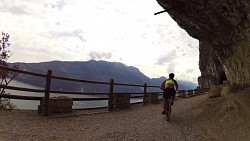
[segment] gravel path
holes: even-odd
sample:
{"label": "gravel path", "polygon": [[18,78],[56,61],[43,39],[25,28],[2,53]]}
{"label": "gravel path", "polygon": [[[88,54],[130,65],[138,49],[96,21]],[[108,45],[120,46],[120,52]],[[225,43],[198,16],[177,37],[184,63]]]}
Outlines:
{"label": "gravel path", "polygon": [[201,103],[206,99],[206,95],[201,95],[195,97],[176,100],[174,104],[170,122],[167,122],[165,116],[161,114],[162,107],[161,103],[157,104],[149,104],[145,106],[141,104],[136,104],[127,109],[122,109],[109,112],[105,109],[75,111],[70,114],[57,114],[46,117],[40,115],[35,111],[15,110],[11,112],[7,111],[0,111],[0,140],[6,141],[47,140],[58,140],[62,141],[66,140],[83,141],[126,141],[130,140],[133,141],[164,141],[162,140],[186,141],[190,140],[194,141],[211,140],[200,127],[196,124],[193,112],[190,113],[191,109],[196,105]]}

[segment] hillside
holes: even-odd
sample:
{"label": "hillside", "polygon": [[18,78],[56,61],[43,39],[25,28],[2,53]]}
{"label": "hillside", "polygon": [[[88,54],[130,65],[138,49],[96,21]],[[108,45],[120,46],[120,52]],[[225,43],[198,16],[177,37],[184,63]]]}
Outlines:
{"label": "hillside", "polygon": [[[99,61],[92,60],[84,62],[71,62],[57,61],[37,63],[14,63],[10,65],[19,65],[20,68],[24,70],[29,71],[46,74],[48,69],[52,70],[52,75],[79,79],[105,82],[109,82],[111,78],[113,79],[118,83],[143,84],[146,83],[149,85],[154,85],[158,86],[164,81],[165,77],[155,78],[151,79],[142,73],[139,69],[132,66],[127,66],[121,63],[115,62]],[[85,91],[90,92],[99,92],[108,91],[109,86],[88,84],[89,83],[83,83],[69,82],[58,80],[52,80],[52,89],[59,90]],[[45,80],[41,78],[35,77],[28,75],[21,74],[15,79],[22,82],[40,87],[45,87]],[[178,80],[181,89],[192,89],[196,88],[196,84],[191,82]],[[114,91],[134,91],[141,92],[143,89],[136,87],[126,87],[116,86]],[[149,90],[157,91],[152,89]]]}

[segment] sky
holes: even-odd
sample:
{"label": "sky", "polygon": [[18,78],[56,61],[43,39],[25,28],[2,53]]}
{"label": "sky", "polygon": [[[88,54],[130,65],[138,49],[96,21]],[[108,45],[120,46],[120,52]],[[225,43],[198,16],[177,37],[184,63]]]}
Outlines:
{"label": "sky", "polygon": [[199,41],[189,36],[187,32],[179,27],[175,21],[171,19],[167,12],[157,15],[153,14],[163,10],[155,0],[0,0],[0,30],[10,35],[10,45],[9,49],[12,55],[7,62],[43,62],[56,60],[67,61],[87,61],[92,59],[97,60],[103,60],[113,62],[120,62],[128,66],[133,66],[137,68],[144,74],[151,78],[157,78],[163,76],[167,77],[170,72],[175,73],[175,79],[180,80],[186,80],[197,83],[197,79],[200,74],[198,63],[199,59],[199,50],[198,52]]}

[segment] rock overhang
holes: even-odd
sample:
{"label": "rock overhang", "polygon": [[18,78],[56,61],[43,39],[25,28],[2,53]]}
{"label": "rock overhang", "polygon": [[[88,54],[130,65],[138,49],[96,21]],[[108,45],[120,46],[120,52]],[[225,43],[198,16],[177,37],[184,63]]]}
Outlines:
{"label": "rock overhang", "polygon": [[[202,0],[156,0],[168,13],[177,23],[180,27],[187,31],[189,35],[199,40],[199,42],[207,44],[207,46],[200,46],[200,58],[202,55],[201,48],[211,48],[213,53],[212,57],[214,57],[220,62],[222,70],[217,73],[225,72],[229,80],[232,85],[238,85],[243,86],[250,85],[250,40],[249,36],[250,30],[250,1],[246,0]],[[203,60],[200,60],[199,64],[201,65],[206,58],[203,57]],[[205,71],[208,72],[212,72],[208,69],[215,69],[207,67]],[[203,74],[204,70],[201,70],[201,74]]]}

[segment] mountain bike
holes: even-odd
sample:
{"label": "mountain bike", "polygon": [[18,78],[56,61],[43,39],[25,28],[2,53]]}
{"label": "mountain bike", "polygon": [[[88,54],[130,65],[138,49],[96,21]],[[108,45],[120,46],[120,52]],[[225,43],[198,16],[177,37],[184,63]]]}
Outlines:
{"label": "mountain bike", "polygon": [[166,105],[166,119],[169,123],[170,118],[171,110],[171,108],[173,100],[173,96],[169,97],[171,98],[168,98],[166,102],[167,102]]}

